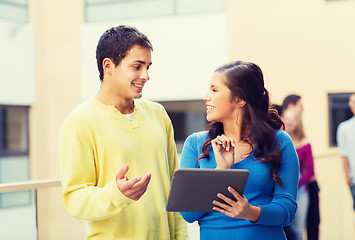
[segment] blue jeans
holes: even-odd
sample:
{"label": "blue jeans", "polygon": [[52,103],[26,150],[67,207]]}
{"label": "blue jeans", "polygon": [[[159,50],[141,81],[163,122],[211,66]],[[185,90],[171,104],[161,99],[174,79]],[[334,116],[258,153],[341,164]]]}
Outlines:
{"label": "blue jeans", "polygon": [[351,193],[353,198],[353,207],[355,211],[355,184],[353,184],[350,188]]}
{"label": "blue jeans", "polygon": [[302,240],[303,238],[303,232],[306,226],[307,210],[308,210],[309,200],[309,195],[305,188],[305,185],[298,190],[297,197],[298,208],[295,217],[294,221],[289,226],[285,226],[284,229],[288,240]]}

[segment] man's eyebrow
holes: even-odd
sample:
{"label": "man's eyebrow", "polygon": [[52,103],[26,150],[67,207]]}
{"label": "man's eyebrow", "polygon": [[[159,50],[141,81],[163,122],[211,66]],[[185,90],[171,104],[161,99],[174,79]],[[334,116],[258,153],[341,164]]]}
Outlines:
{"label": "man's eyebrow", "polygon": [[[133,62],[136,62],[146,65],[144,64],[148,64],[144,61],[140,60],[136,60]],[[148,66],[149,66],[153,63],[151,61]]]}

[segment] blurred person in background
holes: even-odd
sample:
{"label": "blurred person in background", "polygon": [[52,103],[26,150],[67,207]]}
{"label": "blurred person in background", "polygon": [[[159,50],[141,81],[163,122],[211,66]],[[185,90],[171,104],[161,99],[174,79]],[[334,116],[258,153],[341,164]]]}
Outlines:
{"label": "blurred person in background", "polygon": [[285,227],[285,229],[288,239],[294,239],[299,240],[303,239],[303,232],[306,227],[308,208],[309,210],[309,193],[308,195],[310,185],[317,185],[315,176],[314,171],[314,164],[312,151],[311,146],[309,142],[306,138],[304,132],[300,113],[294,108],[289,108],[283,112],[283,116],[282,119],[285,125],[285,130],[291,137],[293,142],[296,149],[299,160],[300,166],[300,171],[299,186],[297,202],[298,202],[298,210],[295,218],[293,222],[290,226]]}
{"label": "blurred person in background", "polygon": [[292,94],[287,96],[284,99],[281,108],[283,109],[280,111],[284,111],[290,108],[295,108],[301,115],[303,111],[303,106],[300,95]]}
{"label": "blurred person in background", "polygon": [[[319,240],[319,226],[320,222],[319,201],[319,187],[315,177],[311,177],[313,178],[307,183],[307,187],[308,191],[307,191],[309,199],[308,204],[307,216],[306,220],[307,240]],[[294,94],[290,94],[284,98],[282,105],[282,112],[283,110],[282,116],[285,111],[289,109],[294,109],[298,114],[299,118],[298,120],[302,126],[302,131],[304,135],[302,120],[303,106],[302,100],[300,95]],[[312,160],[313,176],[314,174],[314,162],[312,156]],[[288,236],[290,235],[288,230],[285,231]],[[289,239],[292,240],[292,236],[290,236]],[[309,150],[311,150],[309,144]]]}
{"label": "blurred person in background", "polygon": [[353,199],[353,207],[355,211],[355,151],[355,93],[351,93],[349,99],[348,103],[352,113],[353,113],[353,117],[339,124],[337,131],[337,143],[339,148],[339,152],[343,162],[344,171],[346,180],[351,192]]}
{"label": "blurred person in background", "polygon": [[107,30],[100,38],[97,46],[96,55],[101,85],[97,95],[76,107],[65,120],[60,130],[59,138],[63,194],[64,203],[66,208],[71,215],[88,221],[89,228],[86,239],[110,239],[115,240],[124,239],[147,240],[187,240],[186,224],[178,213],[168,213],[165,208],[170,188],[170,182],[174,171],[178,166],[178,161],[171,122],[165,110],[160,104],[141,99],[144,86],[149,79],[148,71],[151,64],[151,57],[152,45],[146,36],[135,28],[121,25]]}

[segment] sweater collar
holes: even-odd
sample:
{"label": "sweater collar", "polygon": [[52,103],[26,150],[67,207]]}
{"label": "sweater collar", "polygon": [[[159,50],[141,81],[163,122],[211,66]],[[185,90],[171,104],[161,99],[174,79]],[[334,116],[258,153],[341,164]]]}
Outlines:
{"label": "sweater collar", "polygon": [[[103,103],[94,97],[93,99],[92,97],[92,100],[95,104],[96,105],[102,109],[104,109],[106,111],[114,112],[118,113],[116,112],[123,114],[113,105],[107,105]],[[133,113],[137,111],[139,108],[138,103],[137,105],[136,100],[134,100],[134,109]]]}

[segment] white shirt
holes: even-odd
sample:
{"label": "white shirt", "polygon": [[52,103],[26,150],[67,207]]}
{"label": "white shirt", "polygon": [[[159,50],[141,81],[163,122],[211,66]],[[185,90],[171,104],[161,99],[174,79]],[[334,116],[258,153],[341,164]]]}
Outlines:
{"label": "white shirt", "polygon": [[132,121],[133,117],[133,113],[135,112],[133,112],[129,114],[123,114],[124,118],[125,117],[130,121]]}
{"label": "white shirt", "polygon": [[350,176],[353,181],[355,180],[355,117],[352,117],[352,118],[343,122],[339,124],[337,131],[337,143],[339,148],[339,152],[342,157],[346,157],[348,159],[349,165],[349,172]]}

